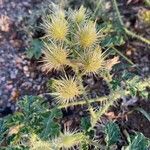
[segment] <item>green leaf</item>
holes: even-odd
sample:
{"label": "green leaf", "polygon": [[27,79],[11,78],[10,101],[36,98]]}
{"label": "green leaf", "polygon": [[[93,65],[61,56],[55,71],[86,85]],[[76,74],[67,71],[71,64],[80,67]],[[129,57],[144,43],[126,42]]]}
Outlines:
{"label": "green leaf", "polygon": [[30,57],[30,59],[34,57],[34,58],[39,59],[42,54],[42,52],[43,42],[41,40],[37,39],[33,39],[31,42],[31,46],[27,51],[27,55],[29,59]]}
{"label": "green leaf", "polygon": [[0,146],[3,141],[5,136],[4,137],[6,130],[6,125],[4,119],[1,119],[0,117]]}
{"label": "green leaf", "polygon": [[125,150],[148,150],[148,139],[147,141],[146,137],[143,137],[145,136],[141,133],[137,133],[137,134],[131,142],[131,144],[130,142],[128,148],[127,146]]}
{"label": "green leaf", "polygon": [[150,81],[150,79],[148,78],[143,80],[138,76],[134,76],[134,77],[130,79],[125,81],[126,83],[126,88],[130,93],[131,95],[136,96],[137,94],[137,93],[144,98],[145,98],[147,99],[149,95],[149,93],[147,89],[145,88],[149,87]]}
{"label": "green leaf", "polygon": [[84,150],[89,150],[89,146],[86,142],[82,142],[84,143],[81,143],[81,148],[79,149]]}
{"label": "green leaf", "polygon": [[44,139],[44,140],[47,139],[58,136],[60,132],[60,125],[58,123],[54,122],[52,118],[51,117],[50,115],[47,119],[46,117],[42,123],[43,123],[43,128],[42,126],[43,130],[40,135],[40,137]]}
{"label": "green leaf", "polygon": [[28,116],[31,115],[33,115],[33,113],[41,113],[47,110],[48,108],[46,105],[42,104],[43,100],[41,97],[35,96],[25,96],[23,100],[19,101],[19,102],[18,104],[20,108],[24,113],[25,114]]}
{"label": "green leaf", "polygon": [[114,79],[110,82],[111,84],[111,86],[113,90],[115,90],[119,87],[120,87],[121,84],[119,80],[118,79]]}
{"label": "green leaf", "polygon": [[116,46],[114,45],[119,46],[125,43],[124,38],[123,40],[123,36],[119,35],[110,35],[106,36],[104,40],[101,42],[101,46],[103,47],[107,47]]}
{"label": "green leaf", "polygon": [[41,138],[46,139],[58,136],[60,132],[60,125],[54,120],[57,119],[63,118],[62,117],[62,111],[60,109],[54,108],[49,112],[49,116],[46,117],[45,115],[45,117],[42,121],[42,130],[41,135],[40,133]]}
{"label": "green leaf", "polygon": [[105,136],[106,134],[105,140],[107,144],[107,146],[109,146],[115,144],[116,144],[120,137],[120,131],[119,127],[116,123],[112,122],[108,122],[110,123],[106,124],[105,129]]}
{"label": "green leaf", "polygon": [[51,110],[51,118],[53,119],[57,119],[62,118],[62,111],[60,109],[54,108]]}
{"label": "green leaf", "polygon": [[91,125],[90,120],[88,117],[83,117],[81,120],[81,125],[82,129],[86,131],[87,132]]}

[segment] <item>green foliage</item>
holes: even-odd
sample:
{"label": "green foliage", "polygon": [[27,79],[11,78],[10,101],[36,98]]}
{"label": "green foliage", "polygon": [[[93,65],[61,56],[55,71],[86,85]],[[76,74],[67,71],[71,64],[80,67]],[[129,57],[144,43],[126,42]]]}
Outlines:
{"label": "green foliage", "polygon": [[32,58],[39,59],[41,57],[42,53],[43,42],[39,39],[33,39],[31,42],[31,44],[30,49],[29,47],[27,51],[26,54],[27,52],[27,57],[31,59]]}
{"label": "green foliage", "polygon": [[[6,141],[13,147],[17,142],[18,146],[23,147],[25,148],[27,143],[23,144],[24,142],[29,140],[29,135],[32,135],[32,133],[39,135],[42,139],[47,139],[52,137],[56,137],[60,132],[60,126],[56,121],[56,120],[61,118],[63,116],[62,115],[61,111],[56,109],[57,108],[50,110],[48,109],[47,104],[43,104],[42,105],[43,101],[40,97],[32,96],[26,96],[23,100],[19,101],[18,105],[19,107],[19,111],[14,113],[13,115],[10,115],[5,118],[3,122],[1,120],[0,141],[2,142],[4,138],[5,137],[6,137]],[[18,143],[23,143],[21,144]]]}
{"label": "green foliage", "polygon": [[147,87],[149,87],[150,83],[150,79],[148,78],[144,80],[140,80],[142,79],[138,76],[135,76],[135,77],[126,81],[126,87],[127,91],[130,91],[130,93],[132,96],[136,96],[138,92],[140,96],[144,98],[148,99],[149,91],[148,93]]}
{"label": "green foliage", "polygon": [[148,6],[150,6],[150,0],[144,0],[145,4]]}
{"label": "green foliage", "polygon": [[108,30],[112,31],[107,35],[106,36],[102,41],[102,44],[101,42],[102,47],[106,47],[119,46],[124,44],[125,42],[125,37],[124,33],[125,33],[122,27],[119,23],[114,22],[113,24],[112,22],[111,28],[113,28]]}
{"label": "green foliage", "polygon": [[5,132],[6,134],[6,129],[4,120],[0,118],[0,146],[4,140]]}
{"label": "green foliage", "polygon": [[[83,133],[84,131],[86,135],[91,137],[91,139],[94,135],[94,130],[89,130],[91,126],[90,118],[88,117],[84,117],[82,118],[81,119],[81,127],[83,131]],[[85,143],[84,142],[83,147],[87,145],[87,143]]]}
{"label": "green foliage", "polygon": [[117,143],[120,137],[120,131],[119,127],[116,123],[112,122],[110,122],[106,124],[105,129],[105,140],[107,144],[108,147],[112,145]]}
{"label": "green foliage", "polygon": [[144,135],[141,133],[137,133],[136,137],[135,135],[134,137],[129,144],[125,149],[126,150],[148,150],[149,146],[149,142],[147,138],[146,140],[146,136],[145,138]]}
{"label": "green foliage", "polygon": [[59,124],[55,122],[54,118],[55,119],[58,119],[62,117],[62,112],[59,110],[54,108],[54,109],[51,110],[50,115],[44,118],[43,123],[43,129],[40,135],[41,138],[45,140],[46,139],[52,138],[53,136],[53,138],[59,135],[60,132],[60,128],[61,129]]}
{"label": "green foliage", "polygon": [[90,120],[91,119],[87,117],[83,117],[81,120],[81,126],[83,130],[87,132],[91,125]]}
{"label": "green foliage", "polygon": [[118,46],[124,44],[125,42],[122,36],[120,35],[112,35],[114,34],[110,35],[106,36],[106,37],[102,42],[102,47],[110,47],[115,45]]}
{"label": "green foliage", "polygon": [[114,88],[114,90],[118,88],[119,87],[124,86],[122,87],[126,90],[123,91],[126,91],[127,95],[136,96],[141,96],[143,98],[148,99],[149,95],[149,92],[147,88],[149,88],[150,83],[150,79],[148,78],[142,79],[141,77],[131,73],[125,72],[124,72],[120,78],[114,79],[111,81],[111,86],[113,90]]}

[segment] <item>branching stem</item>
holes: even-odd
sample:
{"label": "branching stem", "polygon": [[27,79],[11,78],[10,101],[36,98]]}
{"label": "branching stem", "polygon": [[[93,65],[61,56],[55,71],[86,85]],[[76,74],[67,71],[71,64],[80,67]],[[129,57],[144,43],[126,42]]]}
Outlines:
{"label": "branching stem", "polygon": [[[84,105],[87,103],[85,100],[80,101],[76,102],[75,102],[62,105],[58,106],[59,109],[66,108],[71,106]],[[97,102],[102,103],[108,99],[108,96],[103,96],[105,97],[101,97],[96,99],[90,99],[89,98],[88,103],[92,104],[91,103]]]}
{"label": "branching stem", "polygon": [[[110,98],[112,98],[114,94],[109,94],[111,95],[101,97],[99,98],[94,99],[90,99],[89,98],[88,103],[92,104],[91,103],[99,102],[97,103],[102,103],[109,99]],[[83,105],[87,104],[85,100],[81,100],[83,101],[74,102],[66,104],[63,104],[57,107],[59,109],[70,107],[72,106]],[[115,91],[116,95],[115,99],[118,99],[124,96],[129,94],[129,92],[127,91],[123,94],[120,92],[116,92]]]}

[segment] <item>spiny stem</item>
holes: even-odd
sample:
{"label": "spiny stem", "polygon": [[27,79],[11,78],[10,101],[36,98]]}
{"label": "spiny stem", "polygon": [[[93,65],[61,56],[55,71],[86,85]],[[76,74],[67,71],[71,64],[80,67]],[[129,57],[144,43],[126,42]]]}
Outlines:
{"label": "spiny stem", "polygon": [[[115,96],[116,94],[115,99],[118,99],[124,96],[129,94],[131,92],[127,91],[126,90],[123,94],[121,91],[117,91],[115,92],[113,91],[112,94],[108,95],[109,96],[105,96],[95,99],[90,99],[89,98],[88,103],[92,104],[91,103],[99,102],[97,103],[102,103],[111,98],[114,97],[114,92],[115,94]],[[69,107],[74,106],[81,105],[85,105],[86,103],[86,101],[85,100],[81,100],[83,101],[74,102],[66,104],[59,105],[57,108],[60,109]]]}
{"label": "spiny stem", "polygon": [[[84,100],[88,107],[88,109],[91,114],[91,116],[93,116],[91,110],[93,110],[93,106],[92,108],[91,103],[89,103],[89,100],[86,94],[85,93],[84,98],[86,100]],[[78,80],[82,83],[83,82],[82,79],[82,75],[80,74],[78,74]]]}
{"label": "spiny stem", "polygon": [[[66,108],[72,106],[82,105],[86,104],[86,101],[84,100],[82,101],[80,101],[71,103],[58,106],[59,109]],[[96,99],[90,99],[89,98],[88,103],[92,104],[90,103],[99,102],[101,103],[107,100],[108,98],[108,96],[103,96],[105,97],[101,97]]]}
{"label": "spiny stem", "polygon": [[138,35],[131,31],[126,28],[121,17],[120,12],[118,8],[118,6],[116,0],[112,0],[114,5],[114,7],[116,11],[118,18],[118,19],[120,23],[123,27],[123,28],[127,35],[128,35],[141,41],[145,43],[150,45],[150,40],[147,39],[139,35]]}
{"label": "spiny stem", "polygon": [[116,92],[113,94],[108,96],[108,100],[109,99],[111,100],[109,101],[104,105],[102,109],[99,110],[96,114],[97,114],[97,118],[96,119],[92,125],[88,130],[88,131],[92,130],[95,126],[96,124],[104,113],[111,107],[109,106],[112,106],[116,100],[117,101],[121,96],[122,98],[122,92],[118,93],[120,92]]}
{"label": "spiny stem", "polygon": [[121,25],[124,25],[123,21],[121,17],[120,12],[118,8],[118,6],[116,0],[113,0],[114,7],[116,11],[119,21]]}
{"label": "spiny stem", "polygon": [[124,28],[125,32],[130,36],[134,38],[138,39],[145,43],[150,45],[150,40],[147,39],[139,35],[138,35],[131,31],[126,28]]}

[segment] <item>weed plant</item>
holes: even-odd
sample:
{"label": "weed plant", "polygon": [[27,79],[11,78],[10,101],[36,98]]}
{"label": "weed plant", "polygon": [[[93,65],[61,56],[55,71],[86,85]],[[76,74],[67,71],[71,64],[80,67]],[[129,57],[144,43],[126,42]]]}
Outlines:
{"label": "weed plant", "polygon": [[[49,14],[44,17],[42,26],[45,32],[43,39],[44,46],[42,51],[43,55],[42,60],[43,64],[41,67],[46,73],[56,71],[61,75],[51,80],[51,91],[50,95],[53,101],[53,105],[50,106],[44,102],[42,98],[33,96],[27,96],[22,100],[18,102],[19,110],[3,119],[0,120],[0,141],[1,149],[12,150],[26,149],[35,150],[61,150],[59,149],[67,150],[75,149],[86,150],[93,149],[108,150],[117,149],[117,144],[121,138],[121,134],[119,126],[115,122],[111,121],[104,124],[102,131],[104,134],[104,140],[96,138],[96,131],[102,122],[101,118],[108,110],[112,106],[116,106],[118,101],[123,97],[130,95],[135,95],[140,94],[144,97],[148,97],[147,87],[150,82],[149,78],[143,81],[137,76],[128,79],[122,76],[121,80],[113,79],[112,69],[114,65],[119,64],[119,57],[114,56],[114,57],[110,59],[111,54],[109,50],[112,48],[112,45],[103,46],[105,38],[109,36],[112,32],[111,26],[97,26],[97,20],[93,20],[89,12],[82,6],[76,11],[71,10],[65,11],[55,4],[50,14]],[[86,116],[81,119],[81,124],[79,128],[73,129],[68,127],[62,128],[61,121],[63,117],[62,110],[67,110],[71,107],[77,107],[86,109]],[[106,82],[110,90],[109,94],[102,97],[96,95],[95,99],[89,96],[89,87],[84,85],[85,77],[96,78],[102,77]],[[149,146],[149,140],[140,133],[136,133],[133,137],[127,136],[128,142],[122,149],[127,150],[147,150]],[[67,69],[71,70],[72,74],[68,74]]]}

